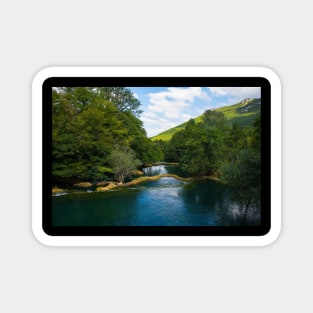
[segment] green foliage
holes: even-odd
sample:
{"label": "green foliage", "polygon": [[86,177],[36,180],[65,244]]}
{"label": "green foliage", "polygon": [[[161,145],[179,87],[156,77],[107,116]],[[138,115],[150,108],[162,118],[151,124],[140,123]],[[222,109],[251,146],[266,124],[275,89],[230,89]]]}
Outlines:
{"label": "green foliage", "polygon": [[249,208],[252,206],[259,208],[261,204],[260,202],[261,188],[261,154],[260,147],[261,129],[260,118],[257,118],[254,123],[254,127],[249,129],[249,136],[245,145],[238,145],[241,139],[237,140],[236,147],[236,156],[229,159],[229,161],[224,163],[222,169],[222,180],[228,185],[230,198],[244,209],[243,215],[243,219],[245,219]]}
{"label": "green foliage", "polygon": [[260,207],[261,183],[261,120],[259,114],[251,124],[244,126],[239,124],[238,120],[232,120],[231,122],[225,118],[224,113],[216,111],[206,111],[202,116],[202,121],[197,123],[193,119],[186,123],[184,130],[175,133],[170,141],[166,141],[162,142],[165,161],[182,163],[192,175],[198,176],[211,175],[222,178],[222,181],[228,185],[230,199],[234,202],[239,204],[242,209],[244,221],[248,211],[252,206],[256,208]]}
{"label": "green foliage", "polygon": [[96,92],[101,98],[106,100],[114,104],[114,105],[119,111],[124,112],[131,112],[133,115],[138,116],[142,111],[139,110],[140,103],[138,99],[134,96],[132,92],[129,88],[121,87],[99,87],[97,88],[93,88],[97,91]]}
{"label": "green foliage", "polygon": [[169,141],[174,135],[176,133],[184,129],[186,124],[187,123],[184,123],[177,126],[167,130],[155,136],[151,137],[151,138],[153,141],[158,140]]}
{"label": "green foliage", "polygon": [[112,168],[116,178],[119,183],[123,183],[125,178],[131,174],[132,170],[136,169],[140,162],[135,158],[135,154],[130,148],[126,146],[116,145],[111,153],[110,157],[109,158],[109,164],[110,164]]}
{"label": "green foliage", "polygon": [[260,99],[247,99],[235,105],[207,111],[200,116],[154,137],[153,141],[147,137],[143,124],[138,118],[140,104],[128,88],[120,87],[59,87],[52,90],[52,175],[55,184],[58,180],[76,181],[81,180],[100,180],[115,177],[118,182],[123,182],[137,166],[163,161],[180,163],[194,176],[214,175],[221,178],[228,186],[231,199],[245,208],[244,217],[251,206],[260,206],[261,174],[261,132]]}
{"label": "green foliage", "polygon": [[164,160],[171,162],[178,162],[184,165],[191,174],[196,176],[211,175],[222,178],[222,181],[226,183],[228,187],[230,199],[242,208],[243,220],[245,219],[248,211],[251,207],[260,208],[261,182],[261,132],[260,99],[246,99],[236,105],[225,107],[211,111],[209,110],[197,118],[164,132],[153,138],[153,140],[161,140],[164,153]]}
{"label": "green foliage", "polygon": [[224,114],[225,118],[229,120],[234,123],[235,122],[244,127],[247,126],[252,126],[255,119],[255,118],[259,116],[261,107],[261,99],[245,99],[243,100],[237,104],[229,106],[219,108],[216,110]]}
{"label": "green foliage", "polygon": [[[229,106],[218,108],[213,111],[218,112],[223,114],[226,119],[229,123],[236,123],[241,126],[245,127],[248,126],[252,126],[255,119],[260,113],[261,103],[261,99],[245,99],[239,103]],[[158,140],[169,141],[174,135],[176,133],[186,128],[187,122],[184,123],[179,125],[173,128],[167,130],[151,138],[153,141]],[[194,118],[196,124],[203,122],[204,114]]]}
{"label": "green foliage", "polygon": [[252,149],[246,149],[240,151],[238,159],[231,163],[226,163],[223,168],[223,180],[228,184],[230,191],[231,198],[236,201],[240,203],[258,204],[259,201],[261,176],[261,162],[259,153]]}
{"label": "green foliage", "polygon": [[128,88],[118,87],[59,87],[52,90],[52,174],[54,182],[60,180],[76,181],[85,179],[92,180],[101,180],[113,176],[109,161],[114,145],[119,145],[129,147],[135,152],[136,156],[143,164],[158,161],[162,161],[163,157],[161,149],[147,137],[142,123],[136,116],[140,112],[138,108],[140,104]]}
{"label": "green foliage", "polygon": [[226,150],[225,145],[225,134],[228,128],[226,121],[222,113],[211,111],[207,111],[203,116],[203,122],[196,124],[194,120],[187,122],[184,130],[177,132],[169,142],[165,146],[164,152],[166,161],[175,162],[179,162],[185,165],[186,169],[190,171],[191,174],[198,175],[217,175],[224,155]]}

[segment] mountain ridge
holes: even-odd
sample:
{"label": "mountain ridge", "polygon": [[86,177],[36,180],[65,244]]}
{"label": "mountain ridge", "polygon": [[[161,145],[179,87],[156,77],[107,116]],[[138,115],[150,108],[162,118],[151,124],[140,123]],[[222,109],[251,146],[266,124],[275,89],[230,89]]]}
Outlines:
{"label": "mountain ridge", "polygon": [[[222,112],[225,116],[226,119],[232,122],[236,122],[242,126],[252,125],[253,122],[256,116],[260,113],[261,109],[261,98],[245,98],[239,102],[231,105],[212,109],[210,110],[213,111]],[[161,140],[168,141],[172,138],[175,133],[184,129],[188,121],[183,123],[162,132],[155,136],[150,137],[151,141]],[[204,113],[192,119],[197,123],[202,122]]]}

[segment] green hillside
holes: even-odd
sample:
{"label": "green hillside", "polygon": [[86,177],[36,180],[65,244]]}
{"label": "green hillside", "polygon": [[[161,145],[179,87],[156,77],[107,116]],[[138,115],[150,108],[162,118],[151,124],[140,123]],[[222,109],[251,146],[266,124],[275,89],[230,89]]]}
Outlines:
{"label": "green hillside", "polygon": [[[222,112],[228,120],[232,122],[236,121],[238,124],[243,126],[248,125],[252,125],[255,118],[260,112],[261,108],[261,99],[245,99],[240,102],[236,104],[215,109],[215,111]],[[184,129],[187,123],[186,122],[174,127],[169,129],[151,138],[153,140],[160,140],[169,141],[173,136],[177,132]],[[203,118],[203,114],[193,119],[196,123],[200,123]]]}

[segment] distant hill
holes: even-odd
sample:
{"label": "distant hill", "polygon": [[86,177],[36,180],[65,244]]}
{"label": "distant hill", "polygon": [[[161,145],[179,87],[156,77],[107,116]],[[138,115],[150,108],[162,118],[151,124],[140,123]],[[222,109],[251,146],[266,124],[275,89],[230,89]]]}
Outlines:
{"label": "distant hill", "polygon": [[[261,111],[261,98],[255,99],[247,98],[236,104],[219,108],[213,110],[220,112],[222,112],[229,121],[236,121],[240,125],[244,126],[248,125],[252,125],[254,120]],[[174,127],[169,129],[155,136],[151,137],[152,140],[160,140],[169,141],[173,136],[177,132],[184,129],[187,123],[186,122]],[[202,122],[203,118],[203,114],[193,119],[197,123]]]}

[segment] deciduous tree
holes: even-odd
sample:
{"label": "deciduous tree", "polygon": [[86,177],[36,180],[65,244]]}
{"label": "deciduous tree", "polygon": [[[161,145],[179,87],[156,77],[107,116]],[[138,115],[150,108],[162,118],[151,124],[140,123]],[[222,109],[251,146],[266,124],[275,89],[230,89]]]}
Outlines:
{"label": "deciduous tree", "polygon": [[126,177],[130,175],[132,170],[136,169],[136,166],[138,166],[139,162],[135,157],[135,153],[128,147],[126,146],[116,145],[113,150],[110,156],[109,161],[110,164],[115,174],[116,180],[117,178],[118,183],[123,183]]}

